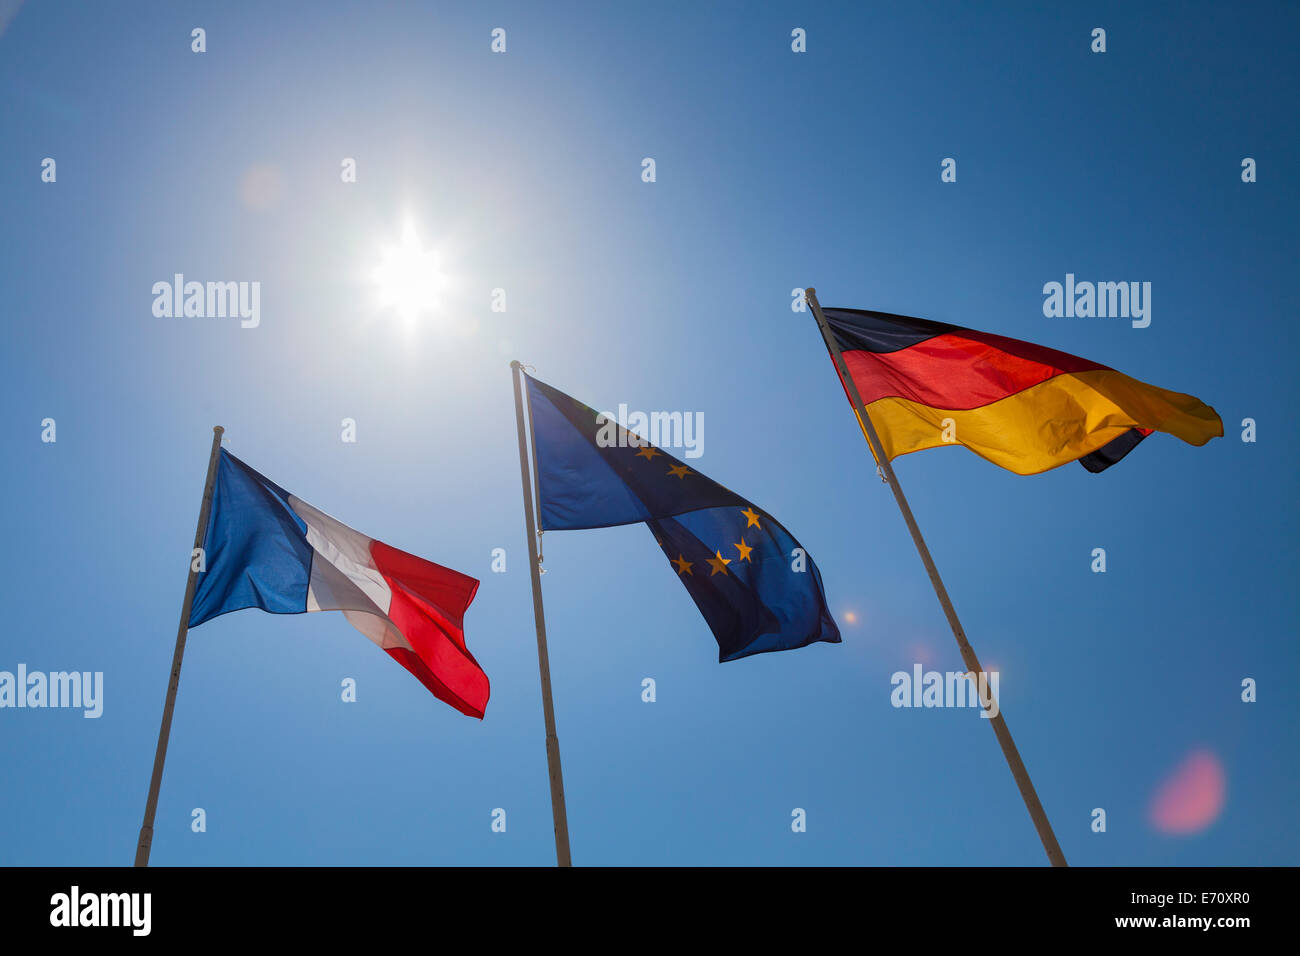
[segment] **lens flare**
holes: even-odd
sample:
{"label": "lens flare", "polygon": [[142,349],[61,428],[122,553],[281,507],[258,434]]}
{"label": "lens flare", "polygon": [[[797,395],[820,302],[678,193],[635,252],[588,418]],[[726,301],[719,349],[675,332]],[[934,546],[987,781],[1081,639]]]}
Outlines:
{"label": "lens flare", "polygon": [[1226,798],[1226,775],[1220,760],[1209,750],[1202,749],[1191,752],[1158,787],[1150,804],[1149,817],[1153,826],[1160,832],[1178,835],[1198,833],[1206,829],[1216,820],[1223,808]]}

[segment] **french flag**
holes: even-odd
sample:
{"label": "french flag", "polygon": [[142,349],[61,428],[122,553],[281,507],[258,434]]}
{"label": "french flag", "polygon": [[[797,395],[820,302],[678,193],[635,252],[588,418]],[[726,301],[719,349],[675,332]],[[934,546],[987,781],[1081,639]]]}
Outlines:
{"label": "french flag", "polygon": [[466,646],[462,620],[478,589],[479,580],[406,553],[359,533],[279,487],[222,448],[205,539],[206,570],[200,573],[189,620],[190,629],[227,612],[255,607],[275,614],[341,610],[350,623],[418,678],[438,698],[465,714],[482,719],[489,696],[489,680]]}

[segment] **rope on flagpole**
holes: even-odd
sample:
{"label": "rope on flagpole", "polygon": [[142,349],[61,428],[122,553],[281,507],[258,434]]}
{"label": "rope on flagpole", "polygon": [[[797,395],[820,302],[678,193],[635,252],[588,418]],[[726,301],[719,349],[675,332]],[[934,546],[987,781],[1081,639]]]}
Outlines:
{"label": "rope on flagpole", "polygon": [[[535,493],[534,500],[537,525],[536,535],[537,543],[537,565],[539,574],[543,575],[548,572],[544,565],[543,541],[544,529],[540,526],[541,519],[540,482],[534,488]],[[538,475],[536,456],[536,444],[532,421],[531,396],[525,391],[524,401],[529,431],[529,442],[532,458],[532,472],[534,476]],[[521,372],[530,371],[536,373],[536,368],[530,365],[520,365]]]}

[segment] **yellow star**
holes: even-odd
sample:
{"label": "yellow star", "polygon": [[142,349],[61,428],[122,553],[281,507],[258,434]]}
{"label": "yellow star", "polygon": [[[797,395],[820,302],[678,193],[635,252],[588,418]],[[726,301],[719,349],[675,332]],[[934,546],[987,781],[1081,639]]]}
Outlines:
{"label": "yellow star", "polygon": [[710,577],[720,572],[725,575],[729,573],[726,569],[726,565],[730,564],[732,559],[726,559],[721,556],[720,551],[716,551],[715,558],[707,560],[712,568]]}
{"label": "yellow star", "polygon": [[659,450],[651,446],[648,445],[641,448],[636,454],[637,457],[643,457],[650,461],[656,456],[660,454]]}
{"label": "yellow star", "polygon": [[685,465],[678,465],[676,466],[671,466],[668,475],[678,477],[683,479],[687,474],[691,474]]}
{"label": "yellow star", "polygon": [[670,563],[677,565],[677,569],[680,576],[684,574],[689,574],[693,576],[691,569],[694,563],[685,560],[683,555],[679,553],[679,558],[671,560]]}
{"label": "yellow star", "polygon": [[760,527],[758,520],[759,515],[750,508],[742,510],[742,514],[747,518],[747,523],[746,527]]}
{"label": "yellow star", "polygon": [[736,546],[740,552],[739,560],[752,562],[749,556],[753,548],[745,543],[742,536],[741,542],[732,544],[735,548]]}

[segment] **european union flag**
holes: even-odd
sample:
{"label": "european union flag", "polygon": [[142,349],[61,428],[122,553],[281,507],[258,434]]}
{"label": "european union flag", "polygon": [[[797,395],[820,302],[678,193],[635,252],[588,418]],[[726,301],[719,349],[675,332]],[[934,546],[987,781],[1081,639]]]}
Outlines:
{"label": "european union flag", "polygon": [[820,641],[840,643],[840,633],[827,608],[819,570],[797,541],[769,514],[569,396],[525,374],[529,399],[540,505],[539,526],[544,530],[590,529],[644,521],[708,623],[719,646],[719,661],[730,661],[762,652],[792,649]]}

